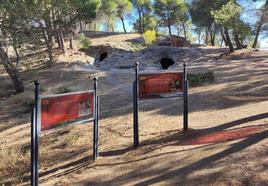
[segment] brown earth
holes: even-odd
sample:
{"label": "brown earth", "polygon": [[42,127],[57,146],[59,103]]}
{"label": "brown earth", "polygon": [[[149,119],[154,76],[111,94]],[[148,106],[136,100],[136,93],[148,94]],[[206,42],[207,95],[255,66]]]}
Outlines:
{"label": "brown earth", "polygon": [[[222,58],[212,62],[204,58],[188,60],[190,71],[204,68],[215,71],[215,82],[198,87],[191,87],[189,91],[189,119],[190,131],[182,133],[182,100],[178,98],[144,101],[140,102],[140,147],[133,151],[132,94],[132,83],[134,76],[132,69],[127,70],[107,71],[99,70],[93,72],[85,68],[82,72],[74,68],[70,62],[63,62],[64,58],[56,63],[53,68],[49,69],[42,67],[32,70],[24,71],[22,75],[26,86],[26,93],[13,95],[7,75],[2,73],[0,89],[0,155],[1,159],[0,172],[0,183],[14,183],[20,185],[29,185],[30,117],[30,112],[33,95],[33,79],[39,79],[41,83],[41,94],[56,93],[61,87],[65,87],[73,91],[91,89],[93,85],[92,77],[96,75],[99,79],[99,92],[101,105],[100,136],[100,157],[96,162],[92,162],[92,123],[73,126],[42,134],[40,142],[40,185],[169,185],[268,185],[268,52],[260,51],[245,50],[237,55]],[[209,54],[214,48],[207,48],[205,53]],[[116,43],[115,36],[111,36]],[[109,36],[104,38],[109,41]]]}

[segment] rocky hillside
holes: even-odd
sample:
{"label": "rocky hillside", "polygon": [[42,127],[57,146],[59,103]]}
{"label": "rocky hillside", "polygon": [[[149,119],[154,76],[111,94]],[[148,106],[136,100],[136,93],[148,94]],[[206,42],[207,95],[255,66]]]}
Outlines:
{"label": "rocky hillside", "polygon": [[223,48],[200,46],[190,46],[185,47],[169,46],[159,42],[153,45],[149,46],[145,46],[142,44],[143,42],[141,35],[137,34],[102,35],[102,37],[95,38],[97,34],[91,35],[90,33],[86,33],[86,36],[92,38],[92,46],[87,49],[82,49],[87,55],[93,57],[91,63],[97,67],[103,70],[114,69],[130,69],[134,67],[135,62],[139,62],[141,70],[157,70],[168,69],[170,70],[181,69],[183,63],[188,63],[190,66],[192,62],[199,61],[213,62],[217,60],[222,54],[228,52],[228,48]]}

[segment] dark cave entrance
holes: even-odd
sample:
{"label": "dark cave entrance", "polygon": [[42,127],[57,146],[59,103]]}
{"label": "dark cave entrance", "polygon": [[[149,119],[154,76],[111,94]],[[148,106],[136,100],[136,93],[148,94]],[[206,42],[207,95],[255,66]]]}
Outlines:
{"label": "dark cave entrance", "polygon": [[108,53],[106,52],[102,52],[104,53],[101,53],[99,57],[99,61],[103,61],[108,55]]}
{"label": "dark cave entrance", "polygon": [[165,58],[161,58],[160,62],[162,67],[162,69],[166,70],[167,69],[175,63],[174,60],[168,57],[163,57]]}

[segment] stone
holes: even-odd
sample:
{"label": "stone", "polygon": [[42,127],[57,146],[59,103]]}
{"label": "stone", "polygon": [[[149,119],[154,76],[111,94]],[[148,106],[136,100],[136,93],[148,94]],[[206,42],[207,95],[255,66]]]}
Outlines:
{"label": "stone", "polygon": [[165,46],[182,47],[190,47],[190,42],[185,39],[185,38],[179,36],[172,35],[172,36],[168,37],[170,36],[163,37],[163,36],[158,39],[156,43],[157,45],[161,46]]}

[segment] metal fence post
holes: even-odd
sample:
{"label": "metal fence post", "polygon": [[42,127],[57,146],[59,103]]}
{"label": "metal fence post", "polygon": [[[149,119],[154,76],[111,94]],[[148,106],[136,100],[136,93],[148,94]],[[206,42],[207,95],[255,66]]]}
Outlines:
{"label": "metal fence post", "polygon": [[184,104],[183,109],[184,107],[183,112],[183,129],[185,132],[188,128],[188,88],[189,84],[188,86],[187,73],[186,65],[184,62],[183,67],[183,84],[184,88],[183,93],[183,106]]}

